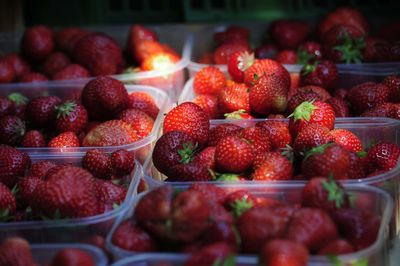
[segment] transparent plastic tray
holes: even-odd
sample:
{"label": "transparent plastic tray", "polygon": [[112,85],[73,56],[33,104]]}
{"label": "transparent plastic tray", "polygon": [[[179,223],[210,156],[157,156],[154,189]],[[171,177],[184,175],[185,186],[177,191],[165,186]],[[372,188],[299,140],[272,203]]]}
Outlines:
{"label": "transparent plastic tray", "polygon": [[[167,44],[172,47],[175,51],[181,55],[181,59],[169,69],[162,70],[144,71],[134,73],[113,75],[113,77],[130,84],[138,84],[154,86],[163,90],[172,98],[177,98],[183,88],[185,81],[185,69],[189,63],[190,50],[191,44],[188,35],[186,27],[181,25],[168,24],[164,25],[145,25],[156,33],[160,42]],[[122,26],[85,27],[83,28],[95,32],[102,32],[108,34],[116,40],[122,48],[125,48],[129,32],[129,24]],[[4,54],[18,51],[20,45],[19,43],[22,36],[23,32],[9,32],[7,33],[0,33],[0,53]],[[39,82],[45,85],[69,83],[85,83],[90,79],[80,79],[78,80],[57,81]],[[1,89],[4,85],[0,84]]]}
{"label": "transparent plastic tray", "polygon": [[[389,194],[382,190],[371,186],[358,186],[345,184],[345,189],[356,196],[362,196],[374,203],[370,210],[381,217],[381,224],[377,238],[373,244],[367,248],[350,254],[338,256],[339,261],[344,263],[340,265],[350,265],[356,261],[367,260],[368,263],[362,265],[374,265],[378,266],[387,265],[390,247],[390,241],[388,241],[388,226],[392,215],[393,207],[393,202]],[[134,266],[138,265],[149,266],[156,265],[156,262],[164,261],[173,263],[170,265],[182,265],[182,262],[188,255],[176,254],[149,253],[145,255],[125,250],[113,245],[111,241],[113,233],[121,222],[134,216],[134,212],[136,204],[145,193],[140,193],[129,210],[123,216],[119,217],[106,239],[107,246],[116,258],[120,259],[135,255],[135,256],[119,262],[115,264],[120,266],[125,265],[130,265]],[[303,185],[299,184],[273,184],[265,185],[255,184],[251,185],[247,184],[217,184],[227,190],[248,189],[251,193],[257,197],[273,198],[288,203],[298,203],[302,191]],[[325,256],[311,256],[309,265],[332,265]],[[240,257],[241,265],[257,265],[257,258],[253,256]],[[187,185],[177,186],[175,187],[186,189]],[[355,207],[361,207],[356,205]]]}
{"label": "transparent plastic tray", "polygon": [[[141,164],[135,160],[135,169],[130,175],[126,177],[126,181],[129,185],[126,197],[119,207],[111,211],[91,217],[56,220],[9,222],[0,222],[0,241],[9,237],[14,236],[22,237],[32,243],[69,243],[87,242],[92,236],[100,236],[105,237],[111,228],[116,218],[124,214],[130,207],[137,193],[137,188],[143,172]],[[36,162],[44,160],[51,160],[58,164],[66,164],[81,165],[82,157],[70,156],[51,157],[45,156],[35,156],[31,158],[32,162]]]}
{"label": "transparent plastic tray", "polygon": [[108,260],[105,254],[98,248],[94,246],[86,244],[58,244],[54,243],[52,244],[35,244],[31,245],[32,255],[34,261],[40,265],[49,265],[57,253],[61,250],[67,248],[73,248],[82,250],[89,254],[92,258],[96,266],[104,266],[108,265]]}
{"label": "transparent plastic tray", "polygon": [[[153,129],[149,135],[141,139],[130,144],[115,146],[96,147],[96,148],[105,152],[111,152],[120,149],[126,149],[131,152],[133,152],[142,163],[147,156],[151,148],[152,143],[157,137],[163,118],[165,109],[169,104],[169,98],[165,92],[154,87],[142,85],[125,85],[128,93],[137,92],[145,92],[151,95],[160,110],[158,115],[154,122]],[[69,96],[78,94],[83,88],[85,84],[49,84],[45,85],[34,83],[28,84],[10,84],[1,88],[0,89],[0,97],[5,97],[11,93],[17,92],[22,94],[30,99],[41,96],[54,95],[63,99]],[[67,153],[71,153],[77,156],[83,156],[87,150],[95,148],[93,147],[53,148],[46,147],[40,148],[25,148],[19,147],[18,149],[25,151],[30,155],[45,154],[48,156],[58,156]]]}

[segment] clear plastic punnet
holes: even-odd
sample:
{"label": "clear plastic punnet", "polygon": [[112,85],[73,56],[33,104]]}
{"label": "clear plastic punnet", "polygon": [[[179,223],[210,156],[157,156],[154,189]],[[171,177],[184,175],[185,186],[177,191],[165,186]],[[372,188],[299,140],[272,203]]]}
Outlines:
{"label": "clear plastic punnet", "polygon": [[[374,243],[368,247],[353,253],[336,256],[342,265],[357,265],[351,263],[360,262],[366,263],[364,265],[374,265],[378,266],[387,265],[389,259],[390,245],[390,241],[388,241],[389,231],[389,223],[391,219],[393,208],[393,201],[388,193],[380,189],[369,186],[347,185],[343,187],[355,197],[360,197],[374,203],[370,210],[381,217],[381,222],[379,232]],[[116,259],[123,259],[112,265],[119,266],[127,265],[134,266],[155,266],[160,262],[167,262],[174,266],[183,265],[188,256],[187,254],[155,253],[138,253],[122,249],[112,244],[112,240],[113,234],[120,223],[127,219],[134,219],[135,215],[135,207],[137,203],[146,193],[140,193],[130,208],[123,216],[119,217],[106,239],[107,246],[114,255]],[[301,196],[303,185],[299,184],[237,184],[219,184],[217,185],[229,191],[241,189],[246,189],[255,196],[264,198],[277,199],[286,203],[298,203]],[[243,266],[258,265],[258,257],[246,254],[240,254],[237,258],[237,265]],[[310,256],[309,265],[332,265],[327,256]],[[186,189],[189,185],[179,185],[174,187],[180,189]],[[362,208],[357,202],[354,208]]]}

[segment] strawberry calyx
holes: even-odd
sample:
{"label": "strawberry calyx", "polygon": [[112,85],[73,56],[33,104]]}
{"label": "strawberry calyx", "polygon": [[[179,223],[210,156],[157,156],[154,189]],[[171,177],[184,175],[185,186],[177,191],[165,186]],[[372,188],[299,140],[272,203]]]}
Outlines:
{"label": "strawberry calyx", "polygon": [[217,258],[213,263],[212,266],[235,266],[236,264],[236,257],[232,254],[221,260],[221,258]]}
{"label": "strawberry calyx", "polygon": [[57,114],[57,118],[64,117],[68,117],[70,113],[74,111],[76,109],[77,105],[75,102],[71,101],[68,101],[60,105],[55,107]]}
{"label": "strawberry calyx", "polygon": [[[298,49],[297,54],[297,64],[305,65],[309,63],[311,61],[315,59],[315,56],[307,52],[306,50],[302,49]],[[311,73],[313,70],[310,72]]]}
{"label": "strawberry calyx", "polygon": [[328,193],[328,201],[334,201],[335,203],[335,207],[338,208],[342,207],[344,200],[345,193],[344,189],[339,186],[338,185],[334,179],[332,174],[331,173],[328,177],[328,181],[323,181],[321,182],[323,187]]}
{"label": "strawberry calyx", "polygon": [[363,56],[362,53],[362,49],[364,49],[366,45],[365,44],[364,38],[351,38],[347,31],[343,31],[343,40],[342,44],[335,46],[333,49],[342,53],[340,60],[345,62],[346,63],[362,63]]}
{"label": "strawberry calyx", "polygon": [[0,222],[4,222],[8,221],[13,217],[11,216],[10,215],[10,211],[7,207],[7,209],[4,209],[0,210]]}
{"label": "strawberry calyx", "polygon": [[304,120],[308,122],[311,118],[311,116],[314,110],[318,108],[312,103],[315,101],[304,101],[304,102],[297,106],[292,114],[287,117],[293,117],[295,121],[300,120]]}
{"label": "strawberry calyx", "polygon": [[314,72],[319,63],[320,62],[316,61],[315,62],[311,64],[309,63],[304,66],[301,72],[301,75],[304,76],[305,76],[312,73],[313,72]]}
{"label": "strawberry calyx", "polygon": [[193,161],[195,152],[197,151],[198,146],[197,142],[193,146],[193,143],[191,142],[184,142],[182,145],[182,149],[180,149],[177,151],[181,158],[179,161],[180,163],[187,164]]}
{"label": "strawberry calyx", "polygon": [[226,182],[233,181],[240,181],[239,176],[240,178],[240,175],[231,173],[225,173],[221,174],[215,173],[215,180],[218,181]]}
{"label": "strawberry calyx", "polygon": [[281,150],[281,155],[282,155],[288,159],[291,163],[293,163],[295,158],[294,154],[294,150],[293,149],[290,145],[286,144],[286,147],[284,148],[279,149]]}
{"label": "strawberry calyx", "polygon": [[252,66],[255,60],[254,53],[250,53],[247,51],[243,51],[238,58],[238,63],[237,65],[238,69],[242,71],[243,72],[249,68],[251,66]]}
{"label": "strawberry calyx", "polygon": [[335,144],[332,142],[325,144],[315,147],[311,149],[305,154],[304,161],[308,159],[311,156],[317,154],[323,154],[326,149]]}
{"label": "strawberry calyx", "polygon": [[250,209],[254,206],[253,202],[250,200],[249,200],[247,196],[244,196],[243,198],[235,200],[230,206],[235,217],[239,217],[245,212]]}
{"label": "strawberry calyx", "polygon": [[229,113],[224,114],[225,119],[242,119],[246,117],[247,116],[248,116],[247,112],[243,109],[239,109],[239,110]]}
{"label": "strawberry calyx", "polygon": [[26,127],[24,122],[22,120],[18,119],[16,119],[14,124],[13,124],[11,129],[14,133],[12,137],[11,136],[11,141],[15,142],[16,141],[25,135],[26,131]]}
{"label": "strawberry calyx", "polygon": [[357,153],[356,151],[356,155],[360,158],[364,158],[368,156],[366,155],[369,154],[365,151],[358,151]]}
{"label": "strawberry calyx", "polygon": [[28,100],[28,98],[23,95],[19,93],[12,93],[8,95],[8,99],[12,101],[17,106],[18,106],[22,105],[27,104]]}

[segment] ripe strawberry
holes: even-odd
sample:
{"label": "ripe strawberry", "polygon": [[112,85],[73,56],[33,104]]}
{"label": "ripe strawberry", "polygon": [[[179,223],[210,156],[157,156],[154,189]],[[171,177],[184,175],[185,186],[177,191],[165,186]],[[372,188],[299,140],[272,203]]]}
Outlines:
{"label": "ripe strawberry", "polygon": [[215,147],[213,146],[209,146],[200,151],[196,154],[197,160],[198,160],[208,169],[215,171],[215,162],[214,158],[215,152]]}
{"label": "ripe strawberry", "polygon": [[321,97],[316,93],[311,91],[300,91],[302,92],[298,92],[291,97],[288,102],[286,109],[286,113],[290,114],[294,112],[297,106],[306,101],[308,102],[321,101]]}
{"label": "ripe strawberry", "polygon": [[0,265],[28,266],[32,266],[37,265],[33,260],[31,251],[29,243],[24,239],[17,237],[10,237],[3,241],[0,247]]}
{"label": "ripe strawberry", "polygon": [[40,126],[49,125],[55,120],[56,116],[56,111],[55,107],[61,103],[60,98],[56,96],[43,96],[30,100],[27,106],[26,113],[30,121],[36,125]]}
{"label": "ripe strawberry", "polygon": [[269,32],[273,41],[282,49],[296,49],[307,37],[311,31],[310,25],[306,22],[293,20],[277,20],[270,25]]}
{"label": "ripe strawberry", "polygon": [[114,184],[112,181],[108,180],[103,180],[95,178],[94,181],[94,186],[96,198],[102,203],[112,206],[115,204],[122,204],[125,199],[127,192],[127,188]]}
{"label": "ripe strawberry", "polygon": [[191,101],[201,107],[204,111],[204,112],[208,114],[210,120],[211,119],[215,119],[219,118],[218,101],[216,96],[215,95],[203,94],[199,94]]}
{"label": "ripe strawberry", "polygon": [[83,89],[82,94],[82,102],[89,114],[92,119],[101,121],[111,119],[121,111],[127,108],[128,104],[128,94],[123,83],[120,81],[110,77],[102,76],[94,79],[87,83]]}
{"label": "ripe strawberry", "polygon": [[77,134],[82,131],[88,122],[88,115],[85,107],[73,101],[66,101],[56,106],[55,109],[57,113],[57,117],[55,122],[56,130],[61,133],[63,132],[70,131],[77,133]]}
{"label": "ripe strawberry", "polygon": [[90,74],[87,69],[80,65],[76,64],[69,64],[69,65],[63,68],[58,71],[52,76],[52,80],[69,80],[85,78],[89,78]]}
{"label": "ripe strawberry", "polygon": [[123,64],[123,58],[121,49],[118,45],[116,41],[109,36],[104,34],[98,33],[91,33],[81,38],[76,43],[73,49],[73,55],[76,62],[82,65],[89,70],[92,75],[110,75],[118,73],[119,69]]}
{"label": "ripe strawberry", "polygon": [[128,108],[133,108],[141,110],[148,114],[151,117],[155,120],[159,112],[159,109],[151,95],[145,92],[136,91],[138,92],[133,92],[129,94],[128,99]]}
{"label": "ripe strawberry", "polygon": [[248,113],[250,112],[249,97],[249,89],[245,84],[241,83],[236,83],[227,87],[220,91],[217,98],[219,111],[221,114],[225,114],[234,112],[238,110],[243,110]]}
{"label": "ripe strawberry", "polygon": [[330,131],[330,135],[333,137],[333,141],[338,144],[350,151],[357,152],[359,152],[363,150],[361,141],[355,134],[348,130],[344,129],[335,129]]}
{"label": "ripe strawberry", "polygon": [[[228,245],[235,252],[238,248],[238,237],[234,230],[235,230],[231,223],[224,221],[214,221],[209,227],[204,234],[201,239],[201,243],[206,245],[218,242],[223,242]],[[218,206],[219,209],[222,210],[232,217],[227,211],[227,210],[220,205],[213,205],[216,207]],[[233,222],[233,217],[232,220]]]}
{"label": "ripe strawberry", "polygon": [[127,49],[129,53],[133,56],[135,53],[135,46],[140,42],[145,40],[149,41],[153,41],[157,42],[158,40],[156,33],[140,24],[132,24],[129,30],[129,35],[127,41]]}
{"label": "ripe strawberry", "polygon": [[197,143],[200,148],[206,143],[208,138],[209,124],[209,120],[207,115],[202,109],[202,108],[195,104],[190,102],[185,102],[177,106],[167,113],[164,119],[163,132],[165,133],[178,130],[186,133],[192,136]]}
{"label": "ripe strawberry", "polygon": [[30,205],[34,198],[34,192],[37,186],[43,182],[45,182],[40,178],[42,177],[34,176],[25,176],[19,180],[17,184],[18,190],[18,197],[17,195],[19,207],[20,206],[21,206],[25,208],[29,206],[31,206]]}
{"label": "ripe strawberry", "polygon": [[241,134],[242,138],[243,138],[249,142],[252,148],[255,155],[260,154],[267,152],[271,150],[271,145],[269,137],[267,131],[260,127],[252,126],[242,129]]}
{"label": "ripe strawberry", "polygon": [[228,26],[224,31],[216,32],[213,35],[213,40],[218,44],[228,43],[233,42],[239,40],[248,40],[250,35],[250,33],[249,29],[243,27],[237,26]]}
{"label": "ripe strawberry", "polygon": [[223,124],[219,124],[216,126],[210,129],[209,134],[208,145],[211,146],[216,146],[219,141],[227,136],[232,135],[239,135],[240,131],[241,131],[241,127],[235,124],[229,123],[225,123]]}
{"label": "ripe strawberry", "polygon": [[75,133],[71,131],[66,131],[64,132],[63,132],[51,139],[48,143],[48,147],[57,148],[77,147],[81,147],[79,139]]}
{"label": "ripe strawberry", "polygon": [[55,256],[52,260],[50,266],[65,265],[80,265],[91,266],[95,266],[96,263],[93,258],[91,254],[83,250],[76,248],[66,248],[57,252]]}
{"label": "ripe strawberry", "polygon": [[330,61],[325,60],[317,62],[303,66],[300,72],[300,85],[303,86],[310,85],[319,86],[331,90],[335,87],[338,81],[338,72],[335,64]]}
{"label": "ripe strawberry", "polygon": [[232,211],[235,216],[235,217],[239,217],[245,212],[255,206],[256,206],[256,199],[248,190],[244,189],[240,189],[230,193],[226,196],[224,200],[224,204],[225,208],[231,211]]}
{"label": "ripe strawberry", "polygon": [[204,197],[207,202],[211,205],[219,204],[223,204],[225,200],[226,194],[226,190],[222,188],[216,186],[212,184],[202,183],[193,183],[188,189],[188,191],[196,191],[201,193]]}
{"label": "ripe strawberry", "polygon": [[294,213],[291,219],[286,232],[286,238],[305,245],[312,251],[316,251],[322,246],[337,238],[338,234],[337,229],[335,224],[330,217],[324,210],[316,208],[302,208]]}
{"label": "ripe strawberry", "polygon": [[213,66],[209,66],[202,69],[195,74],[193,84],[193,89],[196,94],[211,94],[215,95],[219,93],[223,89],[225,88],[226,84],[226,78],[223,73],[219,68]]}
{"label": "ripe strawberry", "polygon": [[191,254],[187,261],[184,264],[184,266],[189,266],[212,265],[234,265],[234,257],[232,257],[233,250],[228,243],[222,242],[217,242],[210,244],[203,247],[199,250]]}
{"label": "ripe strawberry", "polygon": [[21,56],[16,53],[11,53],[4,56],[3,59],[11,64],[14,70],[15,78],[18,79],[25,74],[29,73],[31,71],[31,67],[28,62],[25,61]]}
{"label": "ripe strawberry", "polygon": [[266,76],[270,77],[273,76],[282,82],[282,87],[289,89],[290,85],[290,76],[288,71],[279,63],[273,60],[269,59],[263,59],[261,60],[256,60],[252,66],[248,68],[245,72],[244,81],[247,86],[251,86],[255,84],[258,79],[262,76]]}
{"label": "ripe strawberry", "polygon": [[304,266],[308,265],[308,261],[309,257],[308,250],[303,244],[288,240],[282,239],[276,239],[267,242],[263,247],[261,251],[261,256],[260,260],[262,261],[260,265],[271,266],[289,265],[294,266]]}
{"label": "ripe strawberry", "polygon": [[120,120],[110,120],[97,125],[93,128],[87,133],[82,142],[82,146],[117,146],[121,145],[130,144],[138,140],[139,138],[135,131],[133,131],[130,125]]}
{"label": "ripe strawberry", "polygon": [[349,153],[350,157],[350,166],[349,173],[348,175],[350,179],[361,179],[366,177],[367,175],[367,164],[368,162],[365,153],[357,153],[351,152]]}
{"label": "ripe strawberry", "polygon": [[56,45],[60,50],[72,55],[75,44],[84,36],[88,35],[90,33],[80,28],[69,27],[67,28],[63,28],[59,30],[55,33],[55,39]]}
{"label": "ripe strawberry", "polygon": [[152,118],[144,112],[138,109],[125,109],[125,110],[118,114],[117,118],[130,125],[130,126],[136,133],[140,139],[145,137],[149,135],[152,131],[154,123],[154,122],[153,118]]}
{"label": "ripe strawberry", "polygon": [[13,146],[20,145],[21,142],[24,136],[26,131],[26,127],[25,124],[19,117],[11,115],[7,115],[0,118],[0,143],[9,145]]}
{"label": "ripe strawberry", "polygon": [[156,54],[161,53],[165,51],[165,49],[162,45],[162,44],[157,41],[151,40],[141,40],[141,41],[135,44],[131,50],[131,53],[133,57],[139,64],[147,58],[151,56],[152,54]]}
{"label": "ripe strawberry", "polygon": [[7,186],[0,182],[0,221],[6,221],[15,213],[16,209],[16,201],[15,197],[12,192]]}
{"label": "ripe strawberry", "polygon": [[3,59],[0,59],[0,84],[3,83],[8,83],[12,82],[15,78],[15,74],[12,64],[7,61]]}
{"label": "ripe strawberry", "polygon": [[350,113],[349,108],[346,102],[341,98],[332,97],[327,100],[326,103],[330,104],[333,109],[335,113],[335,117],[350,117]]}
{"label": "ripe strawberry", "polygon": [[15,106],[13,101],[7,97],[0,97],[0,117],[7,115],[14,115],[15,113]]}
{"label": "ripe strawberry", "polygon": [[251,50],[250,46],[247,40],[235,40],[237,41],[226,43],[224,43],[217,47],[217,48],[214,52],[213,56],[215,64],[224,64],[222,65],[228,64],[229,60],[229,59],[234,53],[239,52],[246,52],[244,51],[250,52]]}
{"label": "ripe strawberry", "polygon": [[26,29],[22,37],[21,42],[21,49],[24,55],[29,59],[33,61],[41,61],[48,57],[54,49],[53,31],[46,26],[34,26]]}
{"label": "ripe strawberry", "polygon": [[293,167],[290,161],[284,156],[277,152],[270,152],[265,154],[265,159],[263,160],[256,166],[252,175],[252,180],[271,181],[288,180],[292,179],[293,173]]}
{"label": "ripe strawberry", "polygon": [[389,45],[386,41],[382,39],[369,36],[368,36],[364,38],[364,48],[362,52],[362,58],[364,62],[374,62],[381,61],[380,54],[382,46],[383,47],[389,46]]}
{"label": "ripe strawberry", "polygon": [[56,166],[56,165],[53,161],[46,160],[42,161],[33,163],[29,171],[29,175],[32,176],[38,177],[44,179],[44,178],[49,170]]}
{"label": "ripe strawberry", "polygon": [[391,75],[384,78],[383,82],[389,89],[390,91],[390,98],[392,102],[400,102],[400,76],[398,75]]}
{"label": "ripe strawberry", "polygon": [[392,143],[385,142],[381,142],[371,147],[368,151],[367,157],[369,172],[377,170],[383,170],[388,171],[392,169],[397,165],[400,155],[400,148],[396,144]]}
{"label": "ripe strawberry", "polygon": [[327,90],[321,87],[310,85],[306,86],[305,86],[297,88],[297,92],[313,92],[319,95],[319,98],[320,96],[323,102],[327,101],[331,96]]}
{"label": "ripe strawberry", "polygon": [[275,44],[271,43],[265,43],[267,44],[262,44],[256,48],[254,52],[257,59],[274,59],[278,51],[278,49]]}
{"label": "ripe strawberry", "polygon": [[316,147],[312,149],[307,153],[305,158],[302,164],[302,172],[306,178],[311,178],[316,176],[320,176],[327,177],[331,174],[335,180],[345,179],[349,179],[350,159],[349,151],[341,146],[334,144],[329,143],[321,146]]}
{"label": "ripe strawberry", "polygon": [[355,251],[354,248],[351,243],[344,239],[337,239],[329,243],[324,246],[318,251],[318,255],[337,255],[353,253]]}
{"label": "ripe strawberry", "polygon": [[272,149],[274,150],[284,148],[292,143],[292,137],[290,133],[289,132],[288,124],[286,122],[280,121],[264,120],[266,121],[259,122],[255,125],[261,127],[268,132],[269,137],[271,144]]}
{"label": "ripe strawberry", "polygon": [[293,50],[282,50],[276,55],[275,60],[278,62],[282,64],[296,64],[298,59],[297,53]]}
{"label": "ripe strawberry", "polygon": [[145,59],[141,62],[140,68],[142,71],[163,70],[167,70],[175,64],[179,63],[180,57],[174,53],[164,52],[161,53],[153,54]]}
{"label": "ripe strawberry", "polygon": [[321,60],[323,56],[322,55],[321,46],[319,43],[312,41],[306,41],[299,46],[297,53],[298,60],[297,60],[299,64],[306,64],[317,60]]}
{"label": "ripe strawberry", "polygon": [[332,141],[332,137],[329,133],[330,131],[327,127],[316,124],[312,124],[307,126],[302,130],[299,133],[294,140],[293,144],[293,148],[295,152],[299,153],[303,153],[315,147],[325,144]]}
{"label": "ripe strawberry", "polygon": [[246,51],[237,51],[230,56],[227,63],[228,71],[228,72],[232,78],[233,81],[241,83],[244,81],[244,74],[245,70],[249,68],[254,62],[254,54]]}
{"label": "ripe strawberry", "polygon": [[46,58],[40,66],[39,68],[41,72],[47,76],[51,77],[52,76],[60,70],[64,68],[71,63],[67,55],[62,52],[53,52],[47,57]]}
{"label": "ripe strawberry", "polygon": [[378,84],[374,82],[366,82],[355,86],[350,89],[347,96],[347,100],[348,100],[352,109],[356,114],[360,114],[367,110],[372,108],[380,104],[385,102],[389,102],[390,98],[390,89],[386,86],[382,84]]}
{"label": "ripe strawberry", "polygon": [[24,74],[20,77],[19,82],[32,83],[39,82],[43,82],[48,81],[48,78],[44,75],[40,73],[34,72],[31,72]]}
{"label": "ripe strawberry", "polygon": [[209,171],[201,160],[196,156],[195,156],[193,160],[188,162],[189,163],[182,163],[172,166],[171,170],[173,174],[168,176],[168,181],[211,181],[212,177]]}
{"label": "ripe strawberry", "polygon": [[86,169],[96,177],[106,179],[110,177],[112,173],[112,166],[110,156],[105,153],[99,150],[95,149],[90,149],[92,150],[88,150],[82,160],[82,166]]}
{"label": "ripe strawberry", "polygon": [[368,109],[362,113],[361,114],[360,116],[365,117],[390,117],[392,116],[394,104],[386,102],[384,103],[382,103],[378,104],[370,109]]}
{"label": "ripe strawberry", "polygon": [[120,224],[114,232],[112,236],[112,244],[124,250],[138,252],[149,252],[158,250],[157,243],[151,238],[152,237],[131,220],[126,220]]}
{"label": "ripe strawberry", "polygon": [[252,147],[248,142],[241,138],[237,136],[227,136],[219,141],[216,145],[215,156],[215,160],[216,168],[221,171],[227,172],[240,173],[246,170],[252,165],[254,157]]}
{"label": "ripe strawberry", "polygon": [[17,182],[17,178],[24,175],[26,170],[30,165],[31,161],[27,153],[17,150],[16,149],[6,145],[0,145],[0,182],[1,182],[9,187],[11,187]]}
{"label": "ripe strawberry", "polygon": [[130,175],[134,169],[135,165],[134,156],[133,154],[124,149],[120,149],[112,153],[110,158],[112,167],[114,173],[119,176]]}
{"label": "ripe strawberry", "polygon": [[40,131],[35,130],[31,130],[27,132],[26,133],[23,138],[21,144],[22,147],[46,147],[46,141],[43,135]]}

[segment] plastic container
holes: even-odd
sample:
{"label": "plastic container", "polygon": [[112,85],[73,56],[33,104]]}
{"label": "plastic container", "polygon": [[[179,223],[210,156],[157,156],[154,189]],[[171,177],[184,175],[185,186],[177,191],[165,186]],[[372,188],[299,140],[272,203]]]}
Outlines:
{"label": "plastic container", "polygon": [[[347,255],[337,257],[345,265],[355,265],[346,263],[357,261],[365,260],[369,263],[362,265],[386,265],[389,253],[388,228],[393,208],[393,202],[389,194],[375,187],[365,186],[345,185],[346,190],[356,196],[366,197],[374,203],[370,210],[381,217],[381,224],[377,238],[373,244],[367,248]],[[257,197],[273,198],[288,203],[298,203],[302,191],[303,185],[299,184],[287,184],[283,185],[275,184],[264,185],[256,184],[251,185],[245,184],[218,184],[222,187],[228,190],[243,189],[248,189],[251,193]],[[127,259],[114,265],[141,265],[145,266],[156,265],[155,262],[159,261],[172,262],[172,265],[182,265],[181,263],[186,257],[180,254],[170,255],[165,255],[158,253],[149,253],[147,256],[142,254]],[[118,219],[106,239],[108,248],[118,260],[129,256],[138,255],[137,253],[123,250],[113,245],[111,241],[113,233],[121,222],[134,216],[134,210],[136,204],[145,193],[141,193],[136,199],[130,210]],[[311,256],[309,265],[332,265],[325,256]],[[238,265],[258,265],[256,256],[247,256],[240,259],[243,263]],[[177,188],[187,188],[187,186],[177,186]],[[133,263],[137,258],[137,264]],[[354,206],[357,208],[363,206]]]}
{"label": "plastic container", "polygon": [[[141,85],[126,85],[126,87],[128,94],[134,92],[145,92],[152,96],[160,111],[156,119],[155,118],[153,129],[149,135],[133,143],[119,146],[115,146],[95,147],[105,152],[111,152],[120,149],[126,149],[131,152],[135,153],[137,159],[141,162],[146,158],[151,148],[152,143],[157,137],[162,120],[165,108],[169,106],[169,99],[165,92],[162,91],[153,87]],[[0,89],[0,97],[5,97],[11,93],[18,92],[30,99],[41,96],[48,95],[54,95],[59,97],[62,99],[76,95],[81,91],[85,84],[51,84],[49,83],[44,86],[42,84],[32,83],[30,84],[10,84],[1,88]],[[25,151],[30,155],[36,155],[59,156],[66,153],[71,153],[77,156],[83,156],[87,150],[95,148],[93,147],[63,148],[50,148],[46,147],[40,148],[21,148],[18,149]]]}
{"label": "plastic container", "polygon": [[[98,236],[105,237],[111,228],[116,218],[124,214],[129,208],[137,193],[137,187],[143,172],[141,164],[135,161],[135,170],[128,176],[124,180],[129,186],[125,200],[119,207],[111,211],[98,215],[90,217],[56,220],[30,221],[14,222],[4,222],[0,223],[0,241],[9,237],[14,236],[22,237],[32,243],[72,243],[85,242],[89,241],[91,237]],[[51,156],[37,156],[31,158],[32,162],[36,162],[44,160],[51,160],[58,164],[66,164],[81,165],[82,157],[70,156],[57,157]]]}
{"label": "plastic container", "polygon": [[33,260],[40,265],[49,265],[57,253],[61,250],[66,248],[70,248],[79,249],[89,254],[92,258],[96,266],[104,266],[108,265],[108,260],[105,254],[98,248],[94,246],[86,244],[32,244],[31,247]]}
{"label": "plastic container", "polygon": [[[177,98],[183,88],[185,81],[185,69],[189,63],[190,47],[190,40],[184,26],[170,24],[172,25],[152,26],[147,27],[154,31],[157,35],[161,43],[169,44],[177,53],[181,55],[181,60],[169,68],[164,70],[143,71],[135,73],[113,75],[113,77],[119,79],[125,83],[132,84],[151,85],[163,90],[172,98]],[[96,32],[102,32],[107,34],[114,38],[123,49],[126,45],[129,31],[129,25],[124,26],[84,27],[84,29]],[[0,49],[1,53],[6,54],[10,52],[15,52],[19,50],[19,43],[23,33],[17,32],[15,33],[0,33]],[[72,82],[85,83],[90,79],[81,79],[77,80],[55,81],[41,82],[42,86],[52,86],[52,84],[67,84]],[[7,86],[10,84],[0,84],[0,89]],[[11,84],[15,85],[16,83]]]}

